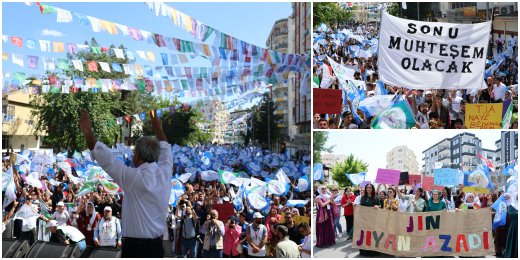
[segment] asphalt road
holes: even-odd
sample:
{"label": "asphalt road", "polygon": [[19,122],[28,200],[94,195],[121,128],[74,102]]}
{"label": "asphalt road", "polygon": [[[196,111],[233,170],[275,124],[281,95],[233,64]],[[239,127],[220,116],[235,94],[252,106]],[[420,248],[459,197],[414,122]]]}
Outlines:
{"label": "asphalt road", "polygon": [[[313,258],[373,258],[371,257],[359,256],[359,249],[352,248],[352,240],[347,240],[348,235],[346,233],[346,222],[344,217],[342,215],[340,223],[342,227],[343,233],[343,237],[340,238],[336,237],[336,244],[333,245],[327,248],[318,248],[313,246],[313,254]],[[314,246],[316,242],[315,221],[316,213],[314,211],[312,222],[313,244]],[[385,254],[380,255],[374,258],[397,258],[399,257],[391,255]],[[496,258],[496,255],[490,256],[483,256],[478,258]],[[460,258],[455,256],[445,257],[446,258]]]}

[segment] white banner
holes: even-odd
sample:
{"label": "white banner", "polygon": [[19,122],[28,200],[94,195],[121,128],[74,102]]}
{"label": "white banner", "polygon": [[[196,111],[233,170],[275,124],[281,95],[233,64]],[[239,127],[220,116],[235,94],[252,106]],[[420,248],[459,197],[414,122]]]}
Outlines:
{"label": "white banner", "polygon": [[483,82],[489,34],[491,27],[491,21],[477,24],[458,24],[425,22],[415,21],[394,17],[387,13],[383,13],[380,42],[379,66],[380,70],[380,80],[390,85],[418,89],[479,89]]}

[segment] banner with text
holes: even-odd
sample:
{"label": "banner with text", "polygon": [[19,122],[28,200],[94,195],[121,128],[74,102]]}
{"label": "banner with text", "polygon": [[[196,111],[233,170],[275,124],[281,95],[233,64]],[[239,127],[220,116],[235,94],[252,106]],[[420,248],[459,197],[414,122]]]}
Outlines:
{"label": "banner with text", "polygon": [[480,89],[484,83],[483,79],[489,35],[491,27],[491,22],[487,22],[475,24],[458,24],[414,21],[395,17],[382,11],[379,63],[380,69],[380,80],[390,85],[417,89]]}
{"label": "banner with text", "polygon": [[495,254],[492,232],[492,221],[489,209],[450,211],[421,212],[411,214],[392,211],[375,209],[371,207],[354,206],[354,230],[352,247],[367,250],[377,251],[387,254],[403,257],[444,256],[489,256]]}

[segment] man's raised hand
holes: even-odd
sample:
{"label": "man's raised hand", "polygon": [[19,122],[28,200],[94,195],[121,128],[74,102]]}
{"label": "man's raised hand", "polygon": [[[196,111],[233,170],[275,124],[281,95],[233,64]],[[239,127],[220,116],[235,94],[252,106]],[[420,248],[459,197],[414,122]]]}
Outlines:
{"label": "man's raised hand", "polygon": [[166,138],[162,128],[162,121],[157,117],[157,113],[155,109],[153,114],[151,110],[150,113],[151,120],[152,126],[152,127],[155,131],[156,132],[157,140],[167,142],[167,138]]}
{"label": "man's raised hand", "polygon": [[79,126],[81,131],[86,135],[87,133],[91,132],[90,124],[90,120],[88,115],[86,111],[84,110],[79,110],[81,117],[78,121]]}

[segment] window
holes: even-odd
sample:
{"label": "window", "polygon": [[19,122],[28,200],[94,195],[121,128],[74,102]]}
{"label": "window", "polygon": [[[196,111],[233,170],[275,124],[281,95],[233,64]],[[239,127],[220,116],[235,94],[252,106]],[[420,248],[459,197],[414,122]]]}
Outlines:
{"label": "window", "polygon": [[458,148],[453,151],[453,155],[458,154],[459,153],[459,149]]}
{"label": "window", "polygon": [[398,149],[398,152],[402,152],[402,149]]}
{"label": "window", "polygon": [[398,163],[402,163],[402,160],[399,160]]}
{"label": "window", "polygon": [[2,147],[6,149],[9,148],[9,140],[8,135],[2,135]]}
{"label": "window", "polygon": [[459,158],[456,158],[453,162],[457,164],[458,162],[459,164]]}
{"label": "window", "polygon": [[398,155],[399,158],[402,158],[404,156],[402,155]]}
{"label": "window", "polygon": [[453,141],[453,145],[459,144],[458,143],[458,141],[460,140],[457,139]]}

